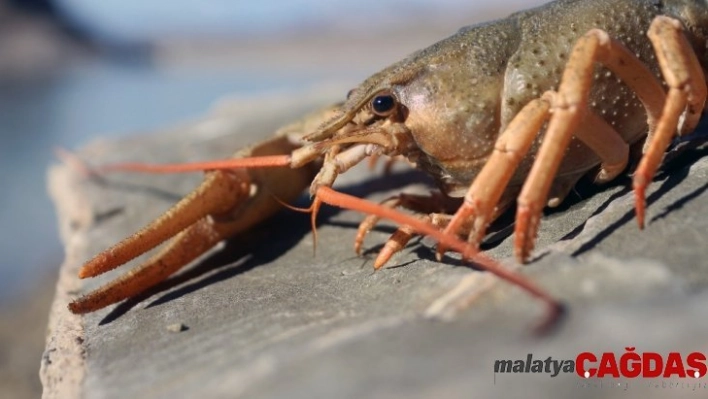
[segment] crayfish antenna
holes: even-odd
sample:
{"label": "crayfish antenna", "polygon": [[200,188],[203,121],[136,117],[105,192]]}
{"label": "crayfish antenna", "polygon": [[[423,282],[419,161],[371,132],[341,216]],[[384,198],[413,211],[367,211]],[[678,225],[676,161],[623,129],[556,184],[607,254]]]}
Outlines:
{"label": "crayfish antenna", "polygon": [[408,226],[419,234],[429,236],[451,249],[461,254],[463,259],[473,262],[481,268],[521,288],[542,301],[548,305],[547,316],[537,331],[546,331],[557,323],[563,313],[563,305],[549,294],[527,278],[504,267],[500,263],[472,248],[465,242],[453,235],[446,234],[431,224],[388,207],[338,192],[326,186],[322,186],[317,189],[315,196],[324,203],[377,216]]}
{"label": "crayfish antenna", "polygon": [[117,171],[147,173],[177,173],[200,172],[215,170],[226,170],[275,167],[287,167],[291,165],[292,159],[290,155],[272,155],[268,156],[263,156],[244,158],[233,158],[201,162],[182,163],[172,164],[128,163],[117,163],[104,165],[94,169],[98,172],[112,172]]}
{"label": "crayfish antenna", "polygon": [[285,202],[279,199],[277,196],[273,195],[273,199],[279,203],[282,206],[290,210],[297,212],[306,213],[310,213],[312,238],[313,236],[313,256],[316,256],[316,251],[318,239],[316,224],[316,218],[321,206],[321,202],[316,197],[310,207],[304,208],[296,207]]}
{"label": "crayfish antenna", "polygon": [[313,238],[313,257],[316,253],[318,238],[316,224],[316,219],[320,209],[322,202],[319,198],[315,197],[311,207],[312,211],[311,216],[311,227]]}
{"label": "crayfish antenna", "polygon": [[68,165],[76,171],[84,178],[100,178],[100,173],[84,161],[74,153],[60,146],[57,146],[53,148],[54,155],[65,164]]}
{"label": "crayfish antenna", "polygon": [[563,322],[567,314],[567,310],[566,306],[559,302],[550,304],[545,317],[541,321],[540,323],[533,328],[534,333],[539,336],[547,336],[556,332]]}

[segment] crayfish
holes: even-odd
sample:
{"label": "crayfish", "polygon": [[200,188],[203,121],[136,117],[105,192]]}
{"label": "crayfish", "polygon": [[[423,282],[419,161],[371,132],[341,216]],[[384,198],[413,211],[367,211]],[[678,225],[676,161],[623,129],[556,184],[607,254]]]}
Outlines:
{"label": "crayfish", "polygon": [[[516,203],[514,242],[516,260],[526,262],[533,250],[543,207],[557,207],[582,176],[591,175],[596,183],[609,182],[628,168],[632,146],[643,149],[633,180],[638,224],[644,227],[645,193],[672,138],[694,131],[707,100],[704,69],[708,64],[708,2],[681,0],[561,0],[493,22],[465,27],[452,36],[415,53],[368,78],[350,92],[345,101],[322,110],[279,132],[275,137],[235,153],[234,159],[182,165],[121,164],[103,168],[151,172],[208,171],[202,185],[148,226],[87,262],[80,271],[80,278],[96,276],[114,268],[174,237],[159,254],[128,274],[72,302],[69,307],[73,313],[90,312],[135,295],[168,277],[225,238],[246,230],[297,198],[310,185],[312,221],[323,203],[364,212],[369,215],[361,224],[356,240],[357,251],[366,233],[383,217],[401,225],[382,249],[373,267],[380,268],[416,234],[430,236],[438,242],[437,255],[456,250],[465,259],[517,285],[547,303],[556,315],[561,304],[524,276],[513,273],[479,252],[479,245],[490,223]],[[433,177],[441,192],[427,196],[402,194],[379,205],[332,190],[336,177],[370,157],[405,158],[409,163]]]}

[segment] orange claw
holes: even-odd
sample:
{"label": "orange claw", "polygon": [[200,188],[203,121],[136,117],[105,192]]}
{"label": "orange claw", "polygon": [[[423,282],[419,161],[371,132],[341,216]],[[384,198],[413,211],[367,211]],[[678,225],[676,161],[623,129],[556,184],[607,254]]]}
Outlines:
{"label": "orange claw", "polygon": [[79,278],[94,277],[113,269],[154,248],[158,245],[209,215],[217,215],[226,213],[237,204],[244,202],[249,196],[249,180],[244,172],[239,173],[219,171],[209,174],[202,185],[149,225],[110,248],[99,254],[83,265],[79,272]]}
{"label": "orange claw", "polygon": [[[163,250],[142,265],[117,279],[82,297],[72,302],[68,306],[71,312],[78,314],[88,313],[102,308],[106,306],[137,295],[162,281],[207,251],[228,235],[229,231],[224,231],[224,226],[204,218],[177,235],[173,241]],[[86,275],[80,274],[81,279]]]}
{"label": "orange claw", "polygon": [[[75,313],[91,312],[143,292],[182,268],[222,240],[247,229],[281,209],[281,201],[291,202],[300,195],[315,175],[316,169],[310,165],[297,169],[283,168],[291,163],[291,155],[271,155],[275,153],[289,154],[297,147],[284,137],[277,137],[237,154],[251,157],[212,162],[176,165],[118,164],[102,168],[102,170],[122,170],[159,172],[183,172],[210,169],[201,185],[162,216],[146,227],[88,261],[79,272],[80,278],[93,277],[113,269],[142,254],[173,237],[173,241],[155,256],[134,270],[69,304],[69,309]],[[258,169],[251,170],[236,169],[256,166],[263,167],[280,167],[263,173]]]}

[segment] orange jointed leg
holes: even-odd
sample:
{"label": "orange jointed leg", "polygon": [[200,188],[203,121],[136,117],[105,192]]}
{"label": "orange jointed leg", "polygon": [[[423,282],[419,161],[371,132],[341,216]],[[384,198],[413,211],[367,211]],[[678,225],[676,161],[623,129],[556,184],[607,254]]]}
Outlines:
{"label": "orange jointed leg", "polygon": [[[379,203],[383,206],[391,208],[402,208],[414,212],[415,216],[419,218],[430,222],[439,228],[444,228],[449,221],[449,216],[447,213],[450,206],[445,203],[445,199],[442,194],[434,192],[428,195],[407,194],[403,193],[389,198]],[[374,268],[378,269],[384,266],[390,259],[393,255],[403,249],[408,242],[416,233],[406,226],[402,226],[393,233],[379,253],[374,264]],[[376,215],[367,215],[359,225],[355,239],[354,245],[354,249],[358,256],[361,252],[361,248],[365,237],[375,225],[379,222],[380,218]]]}
{"label": "orange jointed leg", "polygon": [[[464,197],[464,201],[444,231],[448,236],[454,236],[458,234],[464,224],[472,220],[472,226],[468,238],[468,242],[472,248],[478,248],[488,226],[493,220],[494,211],[500,200],[520,162],[527,154],[540,129],[548,118],[550,103],[549,95],[545,95],[541,98],[531,101],[520,111],[497,141],[491,155],[479,174],[475,179]],[[441,257],[447,249],[445,245],[438,245],[437,256]]]}
{"label": "orange jointed leg", "polygon": [[[701,67],[691,46],[683,33],[681,23],[668,17],[659,16],[651,24],[648,35],[653,45],[662,72],[669,87],[668,97],[658,126],[654,134],[650,134],[645,145],[645,153],[635,173],[633,184],[635,195],[635,206],[639,227],[643,229],[645,217],[645,190],[655,174],[667,149],[679,126],[679,135],[693,131],[698,123],[706,101],[706,81]],[[681,126],[677,125],[683,115]]]}
{"label": "orange jointed leg", "polygon": [[[407,225],[403,225],[394,232],[386,242],[384,246],[378,254],[373,266],[375,270],[378,270],[386,264],[391,258],[395,254],[403,249],[408,242],[412,239],[416,232],[415,229]],[[418,218],[425,223],[431,223],[431,218],[427,215],[419,215]]]}
{"label": "orange jointed leg", "polygon": [[478,266],[519,287],[545,302],[549,307],[549,316],[548,321],[552,324],[562,312],[562,305],[547,293],[528,279],[501,266],[498,262],[468,247],[466,243],[455,236],[446,234],[430,224],[391,208],[342,193],[337,192],[330,188],[324,186],[317,189],[316,196],[319,201],[346,209],[354,210],[367,214],[373,214],[400,224],[409,226],[419,234],[432,237],[440,243],[462,255],[463,259],[471,261]]}
{"label": "orange jointed leg", "polygon": [[[579,134],[581,125],[589,110],[588,101],[596,63],[606,66],[635,92],[647,111],[649,134],[653,133],[657,125],[665,99],[665,95],[659,82],[641,62],[619,42],[609,37],[607,33],[598,29],[593,29],[580,38],[573,49],[557,92],[553,99],[551,111],[553,115],[550,120],[540,148],[517,201],[517,213],[514,238],[515,255],[521,261],[525,261],[533,248],[538,230],[541,212],[547,202],[549,192],[573,134],[596,151],[607,167],[606,173],[613,174],[621,166],[618,162],[624,153],[607,152],[607,146]],[[610,136],[618,134],[612,129],[602,129],[598,131]]]}

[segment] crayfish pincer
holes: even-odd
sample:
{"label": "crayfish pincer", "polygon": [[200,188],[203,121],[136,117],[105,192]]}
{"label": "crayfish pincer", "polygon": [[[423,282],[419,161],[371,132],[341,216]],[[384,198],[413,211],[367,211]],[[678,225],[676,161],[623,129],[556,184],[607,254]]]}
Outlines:
{"label": "crayfish pincer", "polygon": [[[108,271],[175,235],[174,241],[158,256],[128,275],[69,304],[73,313],[89,312],[132,296],[170,275],[221,240],[245,229],[273,214],[283,202],[293,201],[309,184],[313,219],[322,202],[370,214],[361,224],[356,240],[358,249],[367,231],[382,217],[396,221],[401,226],[388,241],[374,264],[378,269],[415,234],[429,235],[438,241],[438,256],[450,249],[542,299],[558,315],[559,303],[523,276],[511,272],[477,251],[489,224],[516,203],[514,248],[517,261],[527,262],[535,242],[542,208],[560,204],[579,179],[589,173],[597,184],[612,180],[628,167],[632,146],[643,146],[641,160],[634,176],[637,221],[644,226],[645,192],[672,137],[693,131],[705,107],[708,30],[708,4],[701,1],[561,0],[497,21],[463,28],[455,34],[371,76],[350,92],[345,102],[325,108],[280,131],[275,137],[238,152],[233,159],[189,165],[122,164],[113,168],[147,171],[209,170],[204,183],[169,212],[138,233],[90,260],[80,272],[84,278]],[[425,196],[402,194],[378,205],[331,190],[337,177],[368,157],[403,158],[434,178],[441,192]]]}

